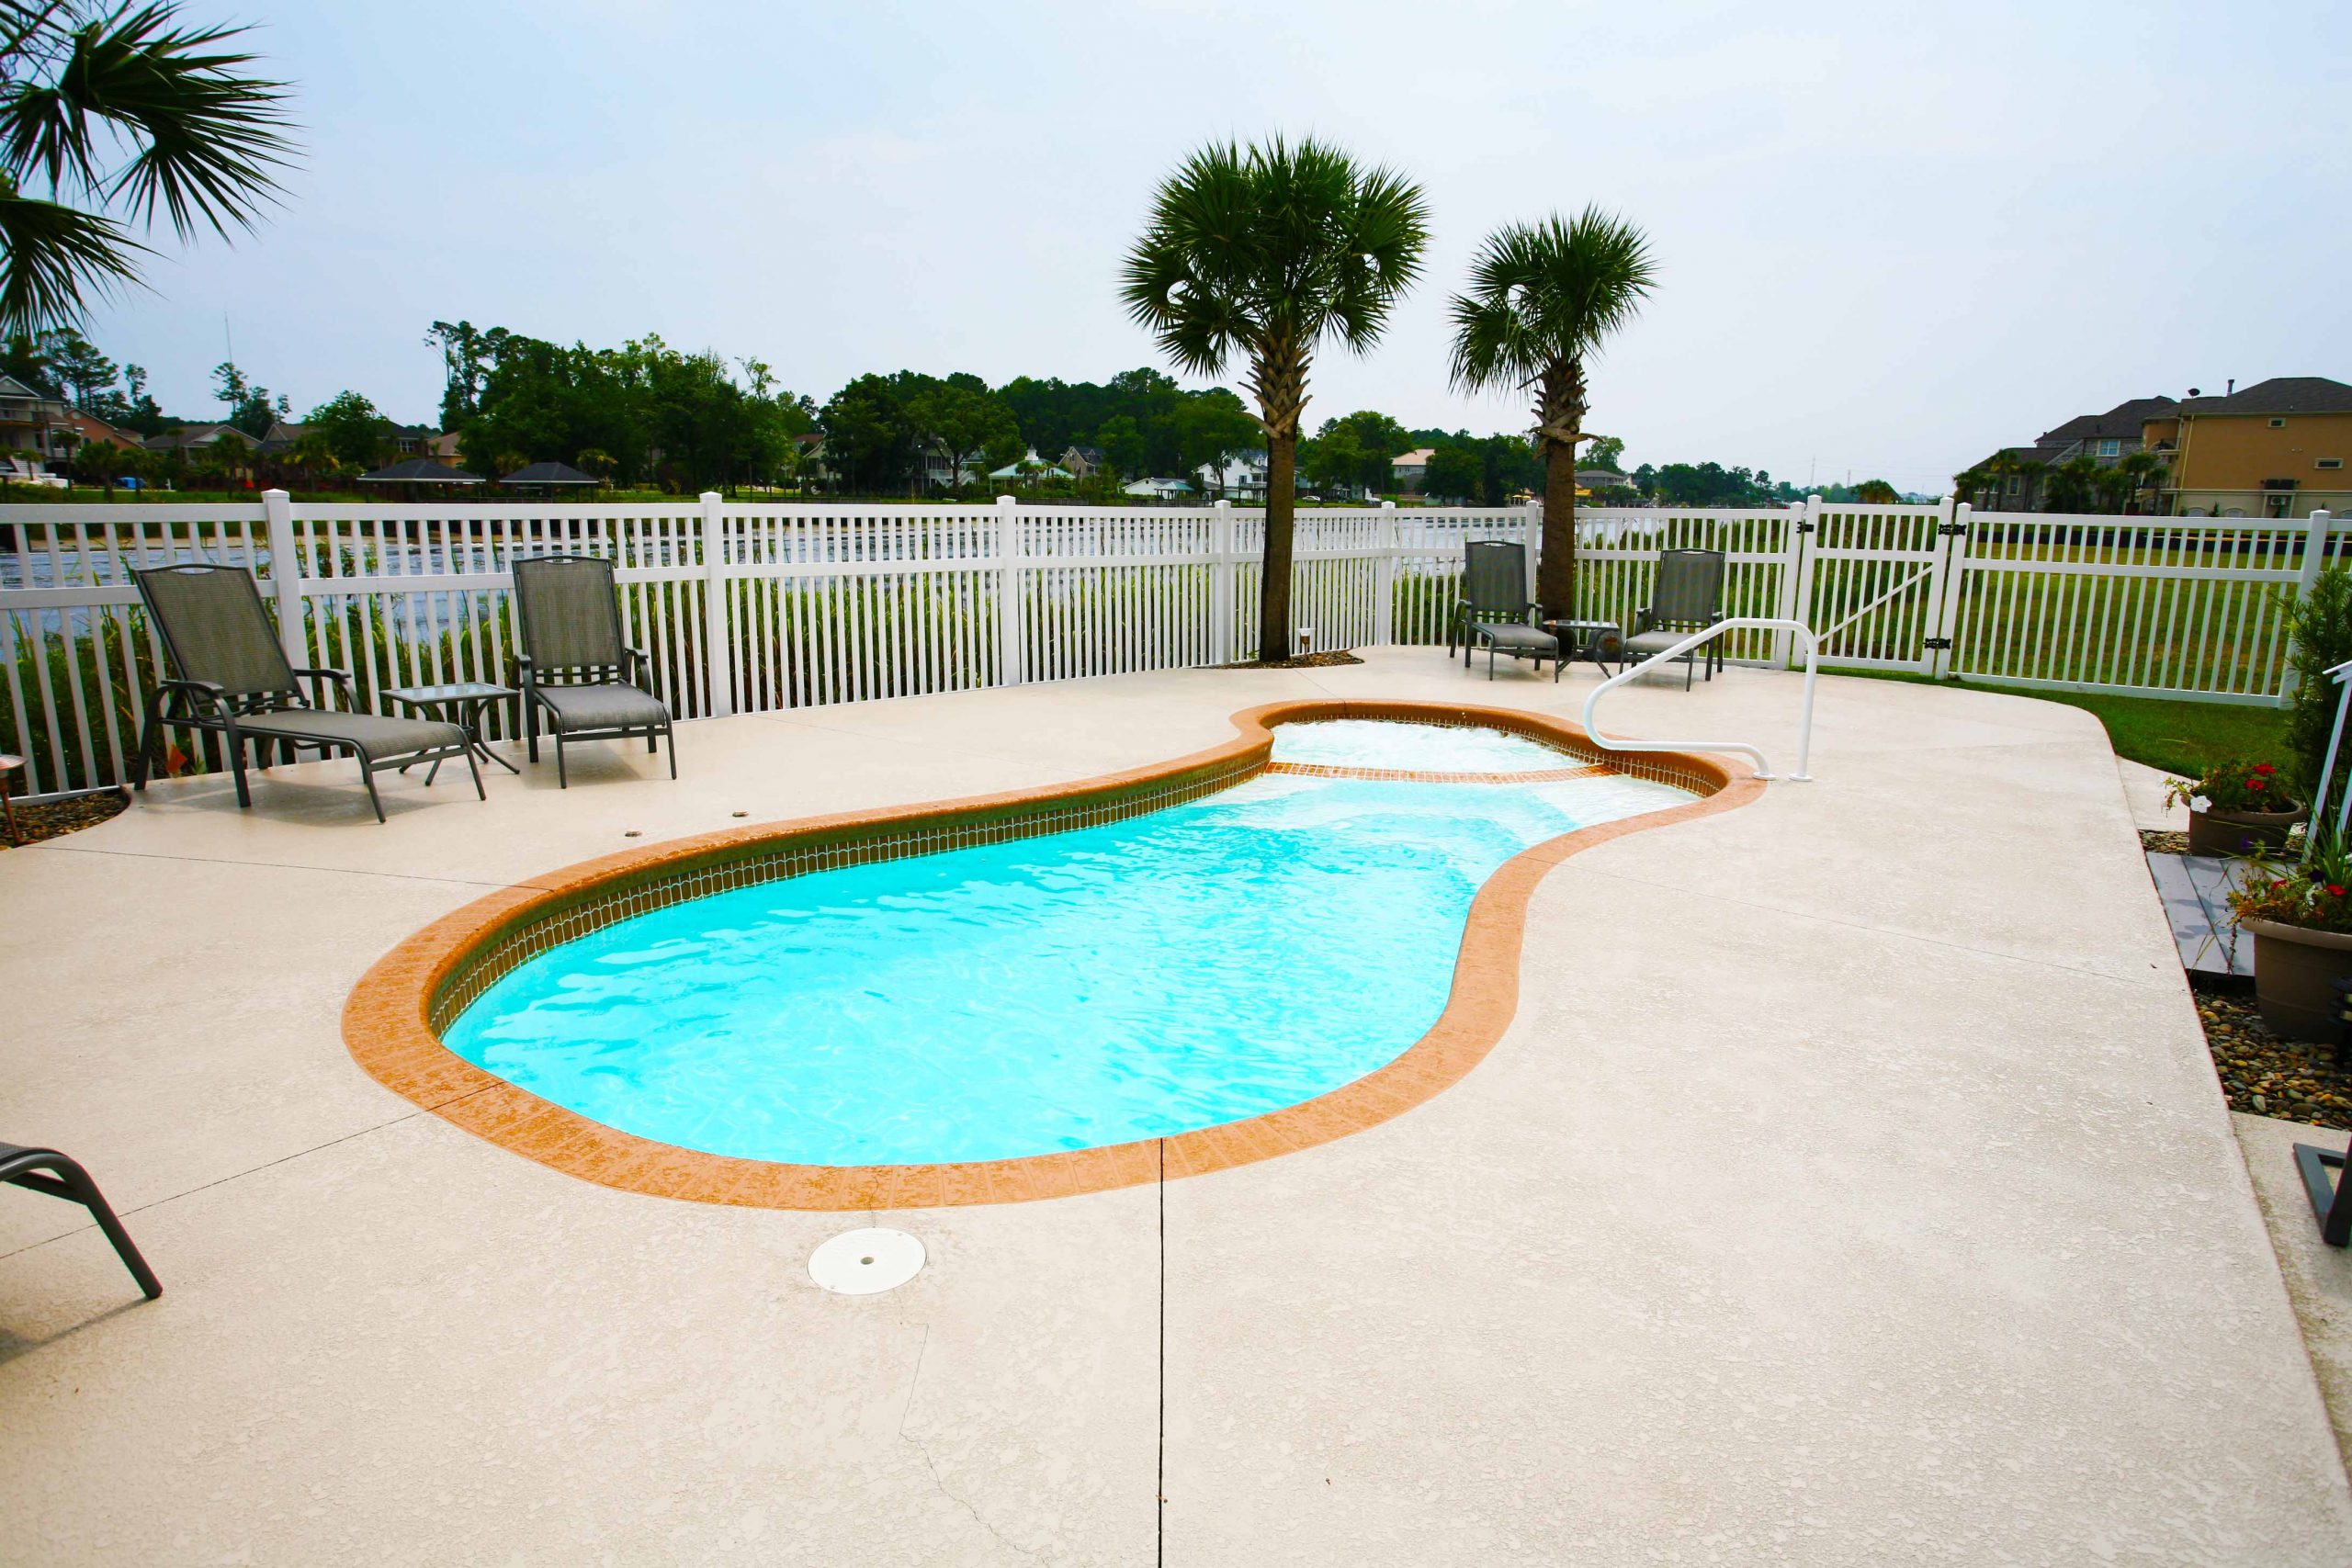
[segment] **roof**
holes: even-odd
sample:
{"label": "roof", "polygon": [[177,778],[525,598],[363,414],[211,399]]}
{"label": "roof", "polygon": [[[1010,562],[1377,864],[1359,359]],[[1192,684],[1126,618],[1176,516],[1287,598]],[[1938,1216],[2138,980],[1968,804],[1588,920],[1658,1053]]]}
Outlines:
{"label": "roof", "polygon": [[2170,417],[2182,407],[2173,398],[2160,396],[2128,400],[2103,413],[2080,415],[2041,434],[2038,445],[2053,445],[2097,438],[2141,438],[2143,425],[2147,420]]}
{"label": "roof", "polygon": [[361,476],[360,482],[405,482],[477,484],[484,482],[481,477],[433,459],[419,457],[405,460]]}
{"label": "roof", "polygon": [[1434,454],[1434,448],[1419,448],[1400,455],[1392,459],[1392,468],[1406,467],[1425,467]]}
{"label": "roof", "polygon": [[149,450],[168,451],[216,444],[232,438],[251,448],[259,446],[254,438],[233,425],[223,423],[182,425],[173,430],[148,439],[144,444]]}
{"label": "roof", "polygon": [[2352,412],[2352,386],[2324,378],[2299,377],[2269,378],[2230,395],[2188,399],[2177,406],[2183,414],[2263,414]]}
{"label": "roof", "polygon": [[29,384],[11,375],[0,374],[0,396],[28,399],[52,402],[62,402],[66,400],[58,393]]}
{"label": "roof", "polygon": [[547,461],[529,465],[505,476],[498,482],[511,484],[594,485],[600,481],[586,473],[558,461]]}

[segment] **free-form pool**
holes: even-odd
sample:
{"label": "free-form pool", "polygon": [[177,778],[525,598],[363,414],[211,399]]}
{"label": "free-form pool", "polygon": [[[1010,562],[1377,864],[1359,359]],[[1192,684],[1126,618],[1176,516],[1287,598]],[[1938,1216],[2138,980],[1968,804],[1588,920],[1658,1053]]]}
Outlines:
{"label": "free-form pool", "polygon": [[[1691,800],[1681,789],[1613,774],[1518,786],[1264,775],[1206,799],[1097,828],[834,870],[695,899],[613,925],[532,958],[487,989],[445,1032],[448,1048],[488,1071],[594,1120],[646,1138],[717,1154],[809,1165],[888,1165],[998,1159],[1144,1139],[1236,1121],[1311,1099],[1380,1067],[1409,1048],[1443,1011],[1469,902],[1491,873],[1524,848],[1578,828]],[[1566,759],[1530,741],[1553,767]]]}

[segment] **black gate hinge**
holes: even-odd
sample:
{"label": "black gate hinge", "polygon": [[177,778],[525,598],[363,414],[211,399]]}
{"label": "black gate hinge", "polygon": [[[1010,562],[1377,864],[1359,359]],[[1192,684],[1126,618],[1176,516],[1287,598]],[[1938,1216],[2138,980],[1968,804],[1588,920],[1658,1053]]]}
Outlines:
{"label": "black gate hinge", "polygon": [[1947,536],[1963,535],[1968,531],[1968,525],[1954,522],[1939,524],[1938,528],[1939,535]]}
{"label": "black gate hinge", "polygon": [[1924,639],[1924,648],[1932,650],[1945,650],[1952,648],[1954,642],[1951,637],[1930,637]]}
{"label": "black gate hinge", "polygon": [[1799,520],[1794,525],[1796,533],[1802,534],[1809,534],[1815,531],[1817,526],[1814,522],[1804,520]]}

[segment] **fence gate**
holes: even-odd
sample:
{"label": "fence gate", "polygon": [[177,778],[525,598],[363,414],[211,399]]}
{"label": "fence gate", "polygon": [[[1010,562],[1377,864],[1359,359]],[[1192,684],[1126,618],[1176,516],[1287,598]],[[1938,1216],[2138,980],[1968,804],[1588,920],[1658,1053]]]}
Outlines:
{"label": "fence gate", "polygon": [[1937,674],[1948,665],[1951,642],[1945,591],[1953,509],[1948,501],[1937,505],[1815,502],[1809,507],[1796,597],[1799,614],[1816,632],[1822,664]]}

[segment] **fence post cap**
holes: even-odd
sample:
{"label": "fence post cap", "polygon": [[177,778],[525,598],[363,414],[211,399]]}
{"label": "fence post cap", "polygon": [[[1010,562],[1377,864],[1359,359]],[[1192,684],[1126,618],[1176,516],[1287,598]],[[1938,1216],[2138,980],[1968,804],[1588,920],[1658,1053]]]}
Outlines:
{"label": "fence post cap", "polygon": [[284,489],[273,487],[263,491],[263,497],[266,501],[274,499],[290,501],[290,493]]}
{"label": "fence post cap", "polygon": [[721,492],[707,491],[700,493],[700,501],[706,503],[723,502],[723,497]]}
{"label": "fence post cap", "polygon": [[1001,507],[1011,507],[1017,504],[1016,498],[1009,494],[1002,494],[995,497],[995,504]]}

